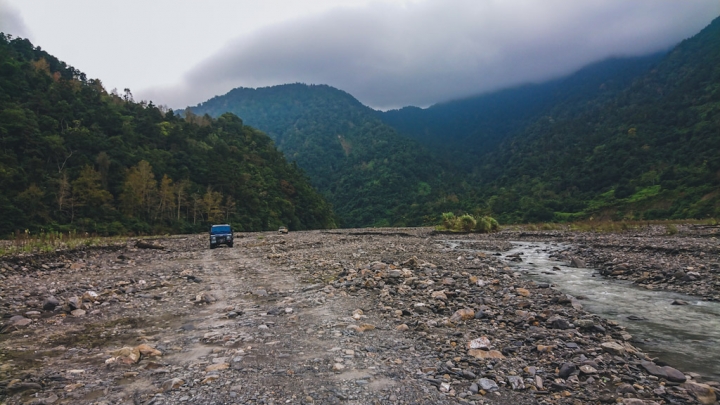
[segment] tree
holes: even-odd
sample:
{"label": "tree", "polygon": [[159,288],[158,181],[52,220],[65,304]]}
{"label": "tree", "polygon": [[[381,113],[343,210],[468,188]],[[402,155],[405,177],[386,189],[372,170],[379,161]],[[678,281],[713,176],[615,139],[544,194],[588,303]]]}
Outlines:
{"label": "tree", "polygon": [[154,177],[151,166],[146,160],[141,160],[138,164],[130,169],[123,185],[123,191],[120,197],[124,213],[131,216],[141,216],[149,219],[157,193],[157,183]]}
{"label": "tree", "polygon": [[81,208],[86,217],[99,216],[100,209],[111,209],[109,204],[113,199],[112,195],[101,187],[101,177],[99,172],[95,171],[92,166],[86,165],[83,168],[78,178],[72,182],[72,198],[75,207]]}
{"label": "tree", "polygon": [[222,197],[222,193],[218,192],[212,190],[212,186],[208,186],[206,192],[203,196],[202,201],[202,205],[207,217],[207,222],[217,222],[222,219],[222,214],[223,212],[221,208]]}
{"label": "tree", "polygon": [[158,206],[157,213],[156,217],[164,218],[168,213],[167,217],[171,217],[174,210],[175,201],[174,200],[175,188],[172,179],[165,174],[161,180],[158,195]]}

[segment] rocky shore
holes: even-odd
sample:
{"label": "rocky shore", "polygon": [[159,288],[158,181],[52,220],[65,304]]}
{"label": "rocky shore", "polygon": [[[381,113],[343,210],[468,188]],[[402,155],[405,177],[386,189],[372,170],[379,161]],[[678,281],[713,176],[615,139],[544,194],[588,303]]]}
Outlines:
{"label": "rocky shore", "polygon": [[570,297],[547,284],[528,281],[510,266],[509,240],[554,240],[569,244],[561,259],[581,261],[612,277],[625,277],[649,288],[694,292],[707,299],[718,299],[717,239],[690,235],[690,228],[677,234],[609,235],[508,231],[491,236],[459,235],[484,253],[460,252],[447,245],[448,235],[436,235],[429,229],[367,229],[238,235],[234,248],[208,249],[205,234],[161,239],[152,243],[165,249],[142,249],[133,244],[119,247],[0,259],[0,403],[15,404],[281,404],[602,404],[714,404],[719,384],[696,374],[687,374],[649,357],[633,345],[622,325],[587,313]]}

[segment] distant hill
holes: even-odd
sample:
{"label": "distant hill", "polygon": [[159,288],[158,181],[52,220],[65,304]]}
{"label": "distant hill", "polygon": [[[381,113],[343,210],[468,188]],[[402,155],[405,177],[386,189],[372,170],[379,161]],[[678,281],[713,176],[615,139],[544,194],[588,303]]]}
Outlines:
{"label": "distant hill", "polygon": [[447,171],[417,142],[398,135],[396,131],[378,118],[375,111],[365,106],[346,92],[324,85],[290,84],[257,89],[238,88],[191,108],[193,114],[218,116],[228,111],[241,117],[245,122],[266,132],[284,153],[308,174],[312,182],[332,204],[335,211],[341,218],[343,227],[418,225],[435,222],[433,217],[438,210],[456,208],[458,199],[450,190],[458,181],[449,181]]}
{"label": "distant hill", "polygon": [[[397,110],[379,112],[378,116],[387,124],[393,126],[400,133],[414,139],[455,160],[469,168],[474,165],[478,155],[492,150],[501,142],[524,128],[560,104],[565,106],[564,114],[572,114],[591,108],[593,104],[612,97],[624,89],[637,77],[647,72],[663,58],[666,52],[641,57],[614,58],[590,65],[569,76],[539,84],[528,84],[495,92],[433,105],[429,108],[407,107]],[[457,161],[459,148],[467,152],[461,162]]]}
{"label": "distant hill", "polygon": [[210,223],[229,222],[238,230],[265,230],[284,225],[294,229],[326,228],[335,226],[335,217],[329,205],[311,186],[301,171],[287,161],[265,134],[246,125],[233,114],[223,114],[216,119],[189,115],[184,118],[149,103],[135,103],[128,89],[121,95],[107,93],[99,80],[88,80],[84,74],[27,41],[0,34],[0,200],[0,238],[15,232],[76,231],[104,234],[184,232],[207,230]]}

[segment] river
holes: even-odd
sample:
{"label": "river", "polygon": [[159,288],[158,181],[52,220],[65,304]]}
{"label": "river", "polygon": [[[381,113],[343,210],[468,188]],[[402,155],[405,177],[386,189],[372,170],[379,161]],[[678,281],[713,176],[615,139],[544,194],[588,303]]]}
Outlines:
{"label": "river", "polygon": [[[671,292],[643,289],[629,282],[605,278],[594,269],[570,267],[549,257],[551,253],[563,250],[563,246],[556,243],[512,242],[513,249],[502,254],[506,256],[521,253],[522,262],[509,262],[509,265],[534,281],[551,284],[554,288],[578,298],[584,309],[590,312],[618,322],[634,337],[633,343],[650,355],[685,372],[695,372],[715,380],[720,380],[720,303],[700,300],[696,297]],[[472,241],[464,240],[447,241],[449,246],[462,251],[479,252],[472,248]],[[686,301],[689,305],[671,305],[674,300]]]}

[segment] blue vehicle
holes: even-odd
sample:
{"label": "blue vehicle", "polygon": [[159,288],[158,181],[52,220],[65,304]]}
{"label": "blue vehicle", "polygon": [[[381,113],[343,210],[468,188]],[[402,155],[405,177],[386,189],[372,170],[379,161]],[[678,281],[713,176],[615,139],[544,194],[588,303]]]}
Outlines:
{"label": "blue vehicle", "polygon": [[233,232],[231,226],[227,224],[222,224],[218,225],[212,225],[210,232],[210,248],[213,249],[217,247],[218,245],[223,244],[227,245],[229,247],[233,247]]}

